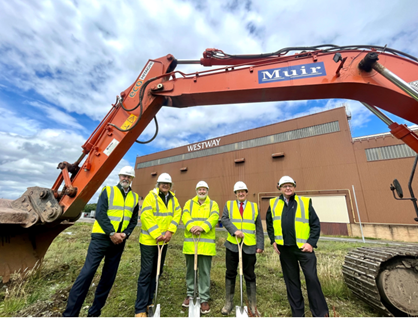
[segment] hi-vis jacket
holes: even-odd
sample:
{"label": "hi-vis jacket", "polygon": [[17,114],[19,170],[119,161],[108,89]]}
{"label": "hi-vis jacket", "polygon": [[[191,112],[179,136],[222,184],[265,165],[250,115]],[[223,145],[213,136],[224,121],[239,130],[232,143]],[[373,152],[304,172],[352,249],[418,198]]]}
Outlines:
{"label": "hi-vis jacket", "polygon": [[[137,194],[131,191],[129,191],[125,198],[122,194],[120,189],[116,186],[106,186],[101,190],[107,192],[108,202],[108,209],[107,214],[115,232],[117,232],[119,228],[121,222],[123,223],[120,232],[123,232],[128,226],[132,217],[133,212],[135,207],[138,203],[139,198]],[[96,219],[92,229],[92,233],[105,233],[100,225]]]}
{"label": "hi-vis jacket", "polygon": [[165,235],[166,231],[170,231],[174,234],[176,232],[181,216],[181,208],[178,201],[173,192],[169,192],[174,196],[167,202],[167,207],[159,195],[159,189],[156,188],[151,190],[144,200],[142,207],[140,220],[142,224],[139,242],[144,245],[157,245],[156,240],[160,235]]}
{"label": "hi-vis jacket", "polygon": [[[296,245],[300,248],[306,243],[309,238],[310,234],[309,215],[309,206],[310,198],[295,195],[294,197],[297,205],[295,216],[295,223]],[[282,226],[281,219],[282,213],[284,206],[284,200],[280,197],[270,199],[270,204],[273,222],[275,242],[279,245],[284,245]]]}
{"label": "hi-vis jacket", "polygon": [[195,196],[194,198],[186,202],[183,211],[182,221],[185,226],[186,230],[184,234],[185,239],[183,247],[183,254],[194,254],[195,246],[194,248],[193,236],[190,231],[192,227],[197,226],[203,227],[204,231],[201,235],[198,245],[198,249],[197,253],[200,255],[212,256],[216,256],[215,227],[219,220],[219,209],[218,204],[210,199],[208,195],[201,206],[198,201],[198,196]]}
{"label": "hi-vis jacket", "polygon": [[[258,214],[258,208],[257,204],[249,201],[247,201],[242,218],[239,211],[238,204],[236,200],[228,201],[226,204],[228,211],[228,215],[230,220],[236,228],[244,233],[244,244],[248,246],[252,246],[256,245],[256,221]],[[227,240],[233,244],[237,244],[236,237],[228,233]]]}

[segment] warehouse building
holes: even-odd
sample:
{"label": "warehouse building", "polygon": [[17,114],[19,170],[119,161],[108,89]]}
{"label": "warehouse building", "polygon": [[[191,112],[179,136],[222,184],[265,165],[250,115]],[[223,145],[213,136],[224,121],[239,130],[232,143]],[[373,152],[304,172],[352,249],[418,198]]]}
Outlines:
{"label": "warehouse building", "polygon": [[[406,190],[416,153],[389,133],[353,138],[350,132],[349,120],[344,107],[330,110],[234,134],[219,137],[197,143],[143,156],[137,157],[135,166],[137,177],[133,183],[133,190],[143,197],[155,186],[158,175],[166,171],[172,176],[174,183],[173,189],[181,205],[195,195],[195,185],[200,180],[205,180],[210,186],[209,196],[218,203],[222,212],[226,201],[234,199],[233,186],[236,181],[244,181],[249,189],[248,199],[259,204],[261,217],[265,226],[265,217],[270,198],[278,196],[277,183],[281,176],[288,175],[294,178],[297,184],[296,193],[311,197],[316,211],[320,218],[322,234],[331,235],[361,236],[360,221],[364,236],[391,240],[418,241],[418,229],[415,220],[415,212],[411,201],[398,201],[394,199],[389,187],[396,177]],[[413,186],[417,189],[418,183],[416,178]]]}

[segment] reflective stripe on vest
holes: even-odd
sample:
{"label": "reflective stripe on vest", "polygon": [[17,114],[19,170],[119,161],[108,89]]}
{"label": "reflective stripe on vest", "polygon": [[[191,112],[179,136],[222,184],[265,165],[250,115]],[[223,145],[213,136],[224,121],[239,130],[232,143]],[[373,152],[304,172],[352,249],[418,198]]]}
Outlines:
{"label": "reflective stripe on vest", "polygon": [[[121,191],[116,185],[112,187],[104,187],[102,191],[106,191],[108,196],[108,209],[107,214],[110,221],[116,233],[119,229],[120,224],[122,221],[122,226],[119,232],[123,232],[128,226],[133,214],[134,209],[137,204],[139,199],[137,194],[131,191],[128,192],[124,198]],[[101,227],[96,219],[92,229],[92,233],[105,233]]]}
{"label": "reflective stripe on vest", "polygon": [[[180,208],[179,204],[172,192],[173,197],[168,202],[166,206],[158,194],[159,191],[157,187],[156,189],[151,190],[144,200],[144,205],[141,211],[141,219],[146,218],[150,218],[148,220],[147,227],[142,221],[141,232],[139,242],[144,245],[154,246],[156,243],[155,238],[161,235],[164,235],[171,224],[177,227],[178,223],[173,219],[175,210]],[[151,219],[152,221],[151,226],[149,223]],[[153,217],[150,216],[151,213]],[[148,229],[144,228],[149,227]]]}
{"label": "reflective stripe on vest", "polygon": [[[299,248],[301,248],[305,242],[306,243],[310,235],[309,216],[309,204],[310,198],[304,197],[300,197],[295,194],[295,201],[297,202],[297,206],[295,216],[295,228],[296,243]],[[281,218],[285,202],[278,197],[270,199],[270,208],[274,208],[272,210],[273,223],[275,242],[280,245],[284,245],[283,233],[282,229]]]}
{"label": "reflective stripe on vest", "polygon": [[[190,219],[185,224],[186,230],[191,223],[195,226],[206,227],[210,230],[201,233],[197,249],[199,255],[214,256],[216,255],[216,236],[215,229],[212,225],[214,218],[217,222],[219,218],[219,208],[216,202],[212,201],[208,196],[202,205],[198,205],[195,201],[197,196],[185,203],[185,208],[183,211],[183,215],[185,212],[190,213]],[[195,247],[194,245],[193,236],[190,231],[185,230],[184,234],[183,253],[186,254],[194,254]]]}
{"label": "reflective stripe on vest", "polygon": [[[244,239],[244,244],[248,246],[252,246],[256,245],[256,228],[255,221],[258,215],[258,211],[257,204],[252,202],[247,201],[242,218],[239,211],[237,202],[235,201],[228,201],[227,203],[228,215],[230,220],[238,230],[242,231],[245,234]],[[227,240],[232,243],[236,245],[236,238],[228,233]]]}

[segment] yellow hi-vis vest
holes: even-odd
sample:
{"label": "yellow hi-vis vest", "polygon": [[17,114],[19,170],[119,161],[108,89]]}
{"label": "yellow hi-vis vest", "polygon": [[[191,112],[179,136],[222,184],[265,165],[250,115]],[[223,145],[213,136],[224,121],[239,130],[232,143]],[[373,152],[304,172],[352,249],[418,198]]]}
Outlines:
{"label": "yellow hi-vis vest", "polygon": [[141,212],[141,232],[139,242],[144,245],[157,245],[156,240],[160,235],[165,235],[166,231],[170,231],[174,234],[176,232],[181,216],[182,211],[178,201],[174,193],[170,192],[173,196],[168,202],[167,207],[159,195],[159,189],[157,188],[151,190],[144,200]]}
{"label": "yellow hi-vis vest", "polygon": [[[252,246],[256,245],[256,227],[255,222],[258,215],[258,209],[257,204],[249,201],[246,202],[246,205],[243,213],[243,217],[241,217],[237,201],[233,200],[227,202],[228,215],[230,220],[238,229],[244,233],[244,244],[248,246]],[[227,240],[233,244],[237,244],[235,236],[228,234]]]}
{"label": "yellow hi-vis vest", "polygon": [[185,240],[183,246],[183,254],[194,254],[195,247],[192,234],[190,231],[193,226],[201,226],[205,231],[201,234],[197,249],[198,255],[215,256],[216,254],[215,227],[219,220],[219,209],[218,204],[207,196],[202,205],[199,204],[197,195],[194,198],[186,202],[183,211],[182,221],[186,229],[184,233]]}
{"label": "yellow hi-vis vest", "polygon": [[[306,243],[309,238],[310,234],[309,217],[309,206],[310,198],[306,197],[300,197],[295,194],[295,200],[297,203],[297,207],[295,217],[295,229],[296,243],[299,248],[301,248],[305,242]],[[284,201],[279,197],[270,199],[270,208],[272,213],[275,241],[279,246],[284,244],[283,236],[281,219],[282,213],[284,206]]]}
{"label": "yellow hi-vis vest", "polygon": [[[108,198],[108,209],[107,214],[113,227],[115,232],[117,232],[119,228],[120,223],[123,222],[121,229],[121,233],[127,228],[132,217],[133,212],[135,207],[138,203],[139,198],[137,194],[131,191],[129,191],[125,198],[117,186],[109,187],[111,186],[107,186],[102,189],[102,192],[106,190]],[[92,230],[92,233],[101,233],[106,234],[103,230],[97,220],[94,223]]]}

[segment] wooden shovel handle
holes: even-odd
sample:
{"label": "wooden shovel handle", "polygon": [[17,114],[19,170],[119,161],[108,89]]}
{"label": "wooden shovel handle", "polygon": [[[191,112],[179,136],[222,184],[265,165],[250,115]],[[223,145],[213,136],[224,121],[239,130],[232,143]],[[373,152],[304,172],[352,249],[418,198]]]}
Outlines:
{"label": "wooden shovel handle", "polygon": [[242,256],[242,250],[244,242],[244,239],[242,238],[241,242],[239,242],[237,237],[235,237],[237,242],[238,249],[239,255],[239,273],[242,277],[243,273]]}
{"label": "wooden shovel handle", "polygon": [[157,279],[160,274],[161,263],[162,253],[165,243],[164,241],[161,245],[158,243],[157,242],[158,253],[157,270]]}
{"label": "wooden shovel handle", "polygon": [[197,255],[198,251],[198,244],[200,240],[201,234],[200,236],[200,233],[198,237],[195,237],[195,235],[192,235],[194,243],[194,269],[196,272],[197,268],[198,254]]}

